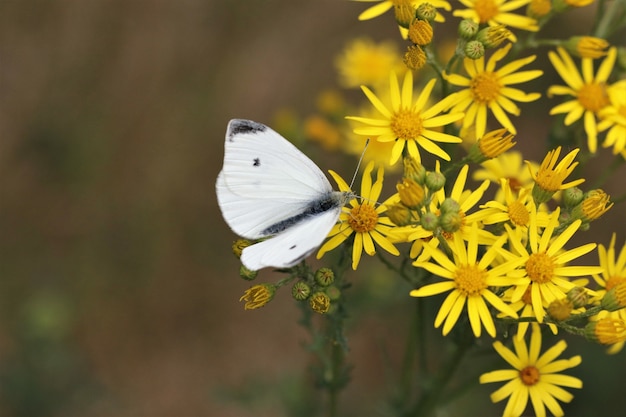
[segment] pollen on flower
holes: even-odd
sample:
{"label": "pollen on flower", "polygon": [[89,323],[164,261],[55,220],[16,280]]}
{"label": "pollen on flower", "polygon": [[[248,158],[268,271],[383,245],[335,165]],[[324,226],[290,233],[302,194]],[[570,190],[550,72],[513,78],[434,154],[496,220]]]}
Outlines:
{"label": "pollen on flower", "polygon": [[508,205],[508,212],[511,222],[517,226],[527,226],[530,220],[530,216],[528,211],[524,204],[519,201],[514,201]]}
{"label": "pollen on flower", "polygon": [[486,23],[493,18],[499,14],[499,9],[494,0],[477,0],[474,5],[474,8],[479,18],[480,23]]}
{"label": "pollen on flower", "polygon": [[528,386],[534,385],[538,383],[540,379],[540,373],[538,369],[534,366],[528,366],[520,371],[520,378],[523,383]]}
{"label": "pollen on flower", "polygon": [[497,75],[492,72],[483,72],[476,75],[472,80],[470,84],[470,88],[475,102],[480,103],[489,103],[498,98],[500,94],[500,84],[498,80]]}
{"label": "pollen on flower", "polygon": [[413,139],[419,137],[423,130],[423,123],[420,114],[410,110],[403,109],[393,114],[391,121],[391,130],[393,131],[397,138],[404,139]]}
{"label": "pollen on flower", "polygon": [[487,288],[486,279],[487,272],[476,265],[464,265],[456,269],[454,279],[456,284],[456,288],[463,294],[467,296],[478,296]]}
{"label": "pollen on flower", "polygon": [[609,97],[607,93],[606,86],[604,83],[588,83],[582,86],[578,92],[577,98],[579,102],[585,109],[593,112],[597,112],[610,104]]}
{"label": "pollen on flower", "polygon": [[525,268],[529,278],[534,282],[541,284],[542,283],[546,283],[551,281],[554,275],[554,271],[555,265],[553,260],[549,255],[544,252],[540,252],[531,254],[526,262]]}
{"label": "pollen on flower", "polygon": [[605,289],[608,291],[620,284],[624,282],[626,282],[626,277],[618,276],[612,276],[606,281],[605,285]]}
{"label": "pollen on flower", "polygon": [[350,214],[348,218],[348,223],[355,232],[362,233],[366,233],[374,230],[378,222],[378,214],[373,206],[367,204],[363,204],[355,207],[350,210]]}

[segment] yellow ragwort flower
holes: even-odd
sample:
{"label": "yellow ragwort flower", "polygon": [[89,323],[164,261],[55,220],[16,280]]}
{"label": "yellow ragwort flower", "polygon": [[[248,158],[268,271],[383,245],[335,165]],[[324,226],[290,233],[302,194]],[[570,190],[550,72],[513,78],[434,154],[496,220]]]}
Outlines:
{"label": "yellow ragwort flower", "polygon": [[536,19],[511,12],[529,4],[532,0],[459,0],[467,9],[454,11],[452,15],[466,19],[470,19],[480,24],[488,24],[491,26],[502,24],[514,28],[529,31],[539,31]]}
{"label": "yellow ragwort flower", "polygon": [[501,128],[487,133],[472,146],[469,151],[469,157],[473,162],[480,163],[497,157],[512,148],[517,143],[513,141],[514,135],[508,133],[507,129]]}
{"label": "yellow ragwort flower", "polygon": [[443,324],[443,336],[447,335],[457,322],[460,315],[466,305],[470,324],[475,337],[480,337],[482,325],[491,337],[495,337],[496,331],[493,319],[488,307],[487,302],[497,310],[511,317],[518,318],[517,314],[495,294],[491,291],[490,287],[498,287],[516,284],[516,279],[507,278],[506,274],[516,267],[515,263],[503,263],[495,267],[490,267],[505,240],[504,236],[487,248],[484,254],[478,259],[478,225],[474,223],[471,237],[467,243],[458,235],[453,236],[451,247],[454,259],[451,259],[439,249],[428,246],[423,246],[437,263],[416,261],[413,265],[425,269],[434,275],[447,280],[427,285],[410,292],[410,296],[417,297],[431,296],[450,291],[440,308],[433,325],[437,328]]}
{"label": "yellow ragwort flower", "polygon": [[581,362],[581,356],[575,356],[568,359],[555,360],[566,349],[567,345],[563,339],[540,355],[542,340],[540,325],[533,324],[529,347],[524,339],[513,338],[513,344],[515,352],[506,347],[499,341],[493,342],[493,347],[498,353],[513,369],[503,369],[482,374],[479,379],[480,383],[508,382],[490,395],[493,403],[509,398],[503,416],[517,417],[522,416],[530,398],[535,415],[545,417],[547,408],[553,415],[561,417],[564,413],[557,400],[568,403],[573,399],[573,395],[560,387],[577,388],[582,388],[582,380],[559,372],[578,366]]}
{"label": "yellow ragwort flower", "polygon": [[469,78],[456,74],[443,74],[450,84],[466,88],[457,93],[457,96],[452,105],[451,112],[467,112],[463,121],[463,129],[475,124],[475,134],[478,139],[486,133],[488,110],[492,113],[501,125],[513,134],[518,133],[506,113],[520,115],[520,110],[512,101],[529,102],[539,99],[541,95],[537,93],[526,93],[510,86],[538,78],[544,73],[540,70],[514,72],[522,67],[534,61],[536,57],[535,55],[510,62],[498,70],[495,70],[496,64],[505,57],[511,48],[512,43],[500,49],[496,50],[486,64],[484,57],[475,60],[464,58],[464,66]]}
{"label": "yellow ragwort flower", "polygon": [[521,299],[529,288],[534,312],[538,322],[542,323],[546,314],[545,307],[555,300],[565,298],[568,291],[576,286],[568,277],[578,277],[601,272],[600,266],[567,266],[567,263],[588,253],[596,247],[596,243],[591,243],[569,250],[564,250],[564,246],[580,227],[582,221],[578,220],[573,222],[558,236],[553,235],[559,223],[560,208],[558,206],[550,218],[547,226],[544,230],[538,225],[536,212],[531,211],[527,243],[505,223],[511,249],[515,254],[506,258],[523,260],[523,267],[510,273],[511,277],[522,278],[522,283],[517,285],[511,297],[511,301],[515,302]]}
{"label": "yellow ragwort flower", "polygon": [[600,58],[607,55],[606,48],[608,48],[610,44],[605,39],[588,36],[573,36],[565,44],[565,46],[569,52],[579,57],[595,59]]}
{"label": "yellow ragwort flower", "polygon": [[[626,284],[626,242],[622,247],[618,254],[616,254],[615,244],[617,235],[613,234],[608,248],[601,244],[598,245],[598,253],[599,263],[602,269],[600,273],[591,275],[600,288],[597,292],[598,298],[604,298],[609,290]],[[626,307],[615,311],[609,312],[608,316],[614,318],[619,318],[626,321]],[[609,348],[608,353],[613,354],[621,351],[624,346],[624,342],[619,342]]]}
{"label": "yellow ragwort flower", "polygon": [[[485,161],[481,163],[482,169],[478,169],[473,172],[473,180],[489,180],[497,183],[503,178],[508,180],[508,185],[512,191],[519,192],[521,188],[531,188],[534,182],[531,172],[537,171],[539,165],[534,162],[525,161],[532,166],[531,171],[524,165],[524,161],[521,153],[516,151],[509,151],[493,159]],[[496,193],[494,200],[504,202],[504,197],[503,190],[499,189]]]}
{"label": "yellow ragwort flower", "polygon": [[613,147],[613,154],[624,153],[626,150],[626,80],[621,80],[611,85],[608,89],[609,100],[610,104],[599,112],[599,115],[602,120],[598,125],[598,130],[602,131],[609,130],[601,147]]}
{"label": "yellow ragwort flower", "polygon": [[339,81],[342,86],[350,88],[357,87],[363,85],[380,86],[387,82],[390,71],[399,71],[403,66],[402,60],[396,45],[390,42],[382,42],[378,43],[366,38],[357,38],[348,43],[340,55],[336,57],[335,64],[339,74]]}
{"label": "yellow ragwort flower", "polygon": [[[356,270],[364,250],[369,256],[374,255],[376,251],[374,242],[393,255],[399,255],[399,251],[385,236],[395,225],[383,214],[386,209],[385,203],[381,204],[376,203],[382,191],[384,173],[382,166],[378,169],[376,181],[372,184],[371,174],[374,168],[374,162],[370,162],[366,167],[363,174],[361,186],[360,201],[356,199],[351,200],[349,209],[342,212],[339,218],[339,222],[331,229],[328,240],[322,245],[317,254],[318,260],[327,252],[334,249],[354,234],[354,239],[352,255],[352,268]],[[334,171],[329,172],[337,183],[341,191],[350,191],[349,185]]]}
{"label": "yellow ragwort flower", "polygon": [[583,117],[589,151],[594,154],[597,149],[597,140],[598,128],[596,120],[601,110],[610,104],[607,88],[607,81],[613,69],[617,54],[617,48],[612,47],[594,75],[593,58],[582,58],[582,76],[571,57],[564,48],[558,47],[556,53],[551,51],[547,54],[554,67],[568,86],[556,85],[549,87],[548,92],[549,97],[556,95],[572,96],[572,99],[553,107],[550,111],[550,115],[565,114],[564,125],[569,126]]}
{"label": "yellow ragwort flower", "polygon": [[526,160],[530,172],[535,183],[532,191],[536,204],[547,202],[557,191],[574,187],[584,182],[584,178],[564,183],[565,179],[570,175],[578,164],[578,162],[573,162],[579,151],[578,148],[571,151],[556,165],[561,150],[560,146],[555,149],[548,152],[541,165],[535,174],[530,164]]}
{"label": "yellow ragwort flower", "polygon": [[413,100],[413,77],[411,71],[407,71],[404,80],[401,91],[396,74],[390,73],[390,91],[391,107],[386,106],[369,88],[362,86],[362,90],[376,109],[381,114],[382,118],[371,118],[351,116],[346,117],[369,126],[353,130],[357,134],[370,137],[376,137],[379,142],[395,142],[391,153],[390,164],[397,162],[402,155],[405,146],[410,156],[421,162],[419,146],[428,152],[449,161],[451,157],[435,142],[452,143],[459,143],[463,141],[458,137],[440,132],[435,129],[454,122],[464,117],[462,112],[452,112],[448,114],[440,114],[455,101],[455,95],[450,95],[431,106],[427,105],[436,80],[432,78],[423,89],[415,102]]}

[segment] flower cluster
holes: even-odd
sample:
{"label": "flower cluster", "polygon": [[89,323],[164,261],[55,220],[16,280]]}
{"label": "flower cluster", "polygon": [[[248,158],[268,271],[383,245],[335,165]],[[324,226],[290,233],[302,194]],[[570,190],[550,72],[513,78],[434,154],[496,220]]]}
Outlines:
{"label": "flower cluster", "polygon": [[[292,297],[327,317],[346,314],[343,293],[348,286],[342,272],[347,269],[359,270],[364,254],[377,257],[388,268],[390,280],[399,277],[406,286],[407,302],[433,297],[439,301],[433,324],[444,336],[463,335],[475,341],[488,334],[495,350],[511,368],[483,373],[479,383],[506,382],[490,396],[493,403],[509,398],[502,415],[519,417],[531,406],[536,415],[564,415],[560,403],[572,402],[574,396],[564,388],[583,388],[581,379],[561,373],[582,363],[580,356],[557,360],[567,347],[563,332],[608,347],[609,354],[620,352],[626,341],[626,243],[620,247],[615,233],[607,246],[588,231],[617,203],[597,184],[586,189],[581,173],[593,157],[610,158],[603,181],[626,159],[626,50],[610,44],[617,22],[596,25],[604,30],[560,40],[541,38],[546,24],[591,1],[569,0],[462,0],[454,7],[446,1],[386,0],[355,0],[373,2],[357,19],[370,20],[391,10],[404,42],[411,42],[403,56],[388,42],[378,44],[362,37],[350,43],[335,61],[343,88],[360,88],[361,101],[353,104],[338,90],[331,100],[320,100],[317,113],[302,122],[304,136],[328,145],[351,154],[361,153],[366,139],[371,141],[365,155],[360,189],[344,209],[316,257],[338,265],[313,271],[304,263],[290,269],[290,276],[274,284],[255,285],[243,295],[247,309],[267,304],[281,286],[292,282]],[[438,44],[434,24],[453,17],[461,18],[454,52]],[[539,103],[544,103],[546,123],[522,124],[511,118],[528,111],[538,118]],[[539,149],[544,157],[538,164],[513,147],[519,142],[526,149]],[[340,191],[353,192],[347,182],[331,170]],[[552,85],[546,69],[551,63],[554,81],[561,77],[566,85]],[[385,195],[385,178],[394,177],[395,190]],[[527,50],[541,46],[550,47],[528,56]],[[556,341],[542,352],[542,346],[548,338]],[[549,63],[541,71],[535,61]]]}

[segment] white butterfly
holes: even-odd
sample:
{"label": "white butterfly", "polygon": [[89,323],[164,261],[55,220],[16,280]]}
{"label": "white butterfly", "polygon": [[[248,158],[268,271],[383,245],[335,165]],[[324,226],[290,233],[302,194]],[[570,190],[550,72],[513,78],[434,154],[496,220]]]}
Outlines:
{"label": "white butterfly", "polygon": [[224,218],[233,231],[243,237],[250,239],[270,238],[243,249],[241,262],[250,270],[257,270],[266,267],[291,267],[310,255],[323,241],[337,221],[343,206],[355,196],[351,193],[334,191],[322,171],[307,157],[292,144],[269,127],[251,120],[233,119],[228,124],[225,141],[224,165],[218,176],[216,184],[217,199]]}

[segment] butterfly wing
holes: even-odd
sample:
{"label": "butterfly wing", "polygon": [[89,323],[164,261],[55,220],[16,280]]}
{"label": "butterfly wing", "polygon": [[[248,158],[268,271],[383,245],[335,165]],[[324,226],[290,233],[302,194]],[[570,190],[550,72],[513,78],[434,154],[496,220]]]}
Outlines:
{"label": "butterfly wing", "polygon": [[324,173],[314,163],[292,144],[270,128],[262,124],[242,119],[234,119],[229,122],[226,135],[223,174],[223,181],[232,192],[245,198],[256,198],[280,200],[280,204],[294,202],[309,201],[333,190]]}
{"label": "butterfly wing", "polygon": [[254,239],[269,236],[268,230],[272,226],[303,213],[312,201],[316,201],[332,193],[332,187],[320,169],[296,147],[270,128],[262,124],[242,119],[234,119],[229,122],[226,134],[224,164],[216,183],[218,202],[224,218],[233,231],[246,238]]}
{"label": "butterfly wing", "polygon": [[308,217],[269,239],[255,244],[244,249],[241,258],[242,263],[250,270],[258,270],[265,267],[271,267],[287,268],[297,264],[313,252],[324,240],[339,217],[341,210],[341,206],[336,206],[328,210]]}

